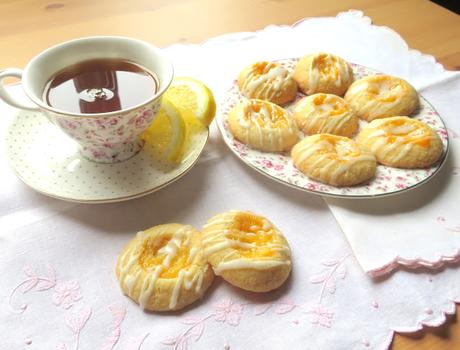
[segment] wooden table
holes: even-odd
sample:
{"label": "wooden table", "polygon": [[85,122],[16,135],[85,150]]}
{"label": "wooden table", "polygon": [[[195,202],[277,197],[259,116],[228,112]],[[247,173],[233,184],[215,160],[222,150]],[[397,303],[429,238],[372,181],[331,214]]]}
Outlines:
{"label": "wooden table", "polygon": [[[359,9],[374,20],[375,24],[388,26],[398,31],[411,47],[432,55],[448,69],[460,70],[460,17],[431,2],[422,0],[260,0],[99,0],[0,0],[0,69],[8,67],[23,67],[31,57],[53,44],[79,37],[93,35],[122,35],[136,37],[162,46],[174,43],[196,43],[208,38],[228,32],[258,30],[269,24],[291,24],[304,17],[319,16],[333,16],[338,12],[350,9]],[[455,317],[448,317],[448,323],[437,329],[423,330],[419,334],[407,336],[396,335],[393,350],[430,349],[447,350],[460,348],[460,325]]]}

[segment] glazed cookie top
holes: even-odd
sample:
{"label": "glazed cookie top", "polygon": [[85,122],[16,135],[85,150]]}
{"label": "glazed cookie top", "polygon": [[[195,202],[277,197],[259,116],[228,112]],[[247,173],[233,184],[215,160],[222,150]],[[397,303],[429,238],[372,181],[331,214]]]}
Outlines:
{"label": "glazed cookie top", "polygon": [[217,258],[218,264],[212,263],[214,270],[217,275],[226,270],[245,269],[254,269],[258,270],[269,269],[273,267],[286,264],[290,265],[290,249],[284,237],[274,225],[270,221],[263,217],[250,212],[240,211],[231,211],[215,216],[209,220],[204,229],[204,233],[203,244],[205,248],[205,255],[211,259]]}
{"label": "glazed cookie top", "polygon": [[171,224],[162,225],[137,233],[136,237],[130,242],[121,254],[117,263],[120,284],[124,285],[129,290],[141,282],[141,287],[139,299],[139,305],[144,308],[152,294],[156,284],[163,280],[173,281],[175,285],[170,298],[169,307],[174,310],[182,287],[189,289],[193,287],[200,291],[204,274],[207,267],[207,262],[203,255],[201,243],[201,233],[189,225]]}
{"label": "glazed cookie top", "polygon": [[[279,148],[281,149],[296,142],[298,130],[297,126],[293,118],[289,116],[285,110],[277,105],[266,101],[254,99],[244,101],[231,112],[229,118],[232,131],[242,141],[249,144],[254,147],[274,150]],[[236,123],[233,122],[236,118]]]}
{"label": "glazed cookie top", "polygon": [[288,70],[278,63],[263,61],[261,62],[257,62],[245,68],[238,76],[238,84],[242,93],[247,97],[272,101],[276,100],[278,96],[286,90],[293,90],[294,94],[287,92],[292,95],[288,99],[295,98],[296,84]]}
{"label": "glazed cookie top", "polygon": [[299,153],[299,162],[309,158],[313,155],[317,156],[321,156],[331,160],[344,161],[352,160],[356,161],[360,161],[362,157],[366,158],[373,157],[370,153],[363,149],[355,142],[349,138],[328,134],[319,134],[317,135],[309,136],[297,144],[292,151],[293,155]]}
{"label": "glazed cookie top", "polygon": [[344,98],[356,108],[360,117],[368,121],[379,118],[390,117],[398,115],[409,115],[416,109],[419,103],[416,90],[408,83],[404,80],[399,78],[387,75],[370,75],[354,82],[347,91]]}
{"label": "glazed cookie top", "polygon": [[[326,53],[318,53],[303,57],[298,63],[295,73],[296,78],[304,93],[310,95],[318,92],[335,93],[342,95],[353,80],[353,71],[347,62],[342,58],[332,54]],[[301,74],[303,70],[305,74]]]}
{"label": "glazed cookie top", "polygon": [[351,106],[344,100],[338,96],[330,94],[319,93],[301,99],[296,105],[294,111],[294,117],[299,127],[307,134],[327,133],[345,136],[350,136],[358,129],[358,120]]}
{"label": "glazed cookie top", "polygon": [[358,137],[358,142],[364,142],[370,149],[373,153],[382,152],[385,154],[400,146],[404,146],[399,153],[394,155],[396,157],[403,157],[405,153],[409,152],[411,148],[418,146],[424,148],[428,148],[432,146],[433,142],[439,143],[439,136],[426,124],[418,120],[406,117],[394,117],[375,120],[365,126]]}

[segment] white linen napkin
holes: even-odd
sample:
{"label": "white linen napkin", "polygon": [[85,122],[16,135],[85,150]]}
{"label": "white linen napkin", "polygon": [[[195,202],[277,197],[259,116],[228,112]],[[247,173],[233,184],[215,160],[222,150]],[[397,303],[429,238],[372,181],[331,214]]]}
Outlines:
{"label": "white linen napkin", "polygon": [[433,179],[417,188],[391,197],[362,200],[351,200],[327,198],[326,201],[346,236],[360,265],[370,275],[375,277],[389,272],[400,264],[410,268],[422,266],[433,268],[440,268],[447,262],[456,262],[460,260],[460,220],[458,203],[460,199],[460,121],[458,115],[460,108],[460,75],[456,74],[441,84],[437,83],[433,87],[428,86],[420,91],[432,103],[446,123],[450,133],[450,149],[447,160],[442,169]]}

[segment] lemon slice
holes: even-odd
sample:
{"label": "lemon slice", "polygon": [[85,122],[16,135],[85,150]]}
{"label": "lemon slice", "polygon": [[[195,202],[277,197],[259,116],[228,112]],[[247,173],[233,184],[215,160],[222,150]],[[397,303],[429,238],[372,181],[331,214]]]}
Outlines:
{"label": "lemon slice", "polygon": [[199,81],[188,77],[178,77],[173,80],[171,85],[165,94],[165,97],[171,101],[181,112],[187,111],[192,113],[200,122],[208,127],[214,118],[216,110],[216,104],[211,90],[205,85]]}
{"label": "lemon slice", "polygon": [[186,137],[186,124],[182,115],[178,108],[166,98],[163,98],[162,102],[162,106],[156,117],[147,130],[143,133],[142,137],[147,144],[153,149],[160,159],[165,159],[171,162],[176,163],[181,160]]}

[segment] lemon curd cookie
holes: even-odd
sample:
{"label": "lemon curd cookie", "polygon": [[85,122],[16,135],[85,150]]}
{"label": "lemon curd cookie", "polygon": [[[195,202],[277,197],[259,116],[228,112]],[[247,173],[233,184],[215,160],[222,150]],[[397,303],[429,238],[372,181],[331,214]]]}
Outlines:
{"label": "lemon curd cookie", "polygon": [[254,149],[269,152],[274,152],[288,150],[298,141],[298,128],[293,118],[282,108],[275,104],[266,101],[255,99],[250,99],[242,102],[233,108],[229,113],[228,118],[230,129],[235,138]]}
{"label": "lemon curd cookie", "polygon": [[376,159],[373,154],[359,145],[354,141],[348,138],[329,134],[319,134],[307,137],[293,147],[291,154],[293,160],[294,166],[310,178],[331,185],[340,187],[345,186],[352,186],[366,181],[374,176],[376,169]]}
{"label": "lemon curd cookie", "polygon": [[357,138],[357,142],[366,147],[375,154],[378,162],[388,166],[400,168],[425,168],[430,166],[436,162],[441,156],[443,149],[442,141],[438,135],[425,123],[411,118],[398,116],[396,117],[374,120],[365,127],[361,131]]}
{"label": "lemon curd cookie", "polygon": [[243,95],[248,98],[252,98],[266,100],[281,105],[285,104],[291,101],[296,97],[297,89],[297,85],[290,72],[280,64],[275,62],[257,62],[244,68],[239,75],[237,81],[238,86]]}
{"label": "lemon curd cookie", "polygon": [[417,92],[409,83],[402,79],[387,75],[371,75],[355,81],[348,89],[344,97],[355,109],[359,117],[364,120],[369,121],[376,119],[403,115],[405,116],[409,115],[415,111],[419,105],[419,100]]}
{"label": "lemon curd cookie", "polygon": [[201,233],[192,227],[179,224],[167,224],[153,227],[145,231],[139,232],[128,244],[119,255],[116,266],[116,274],[123,292],[140,305],[144,309],[159,311],[179,310],[199,299],[212,283],[214,275],[204,256],[201,241]]}
{"label": "lemon curd cookie", "polygon": [[279,230],[266,218],[246,211],[231,211],[215,216],[208,221],[203,230],[203,244],[205,248],[205,253],[215,273],[233,285],[249,291],[260,292],[266,292],[281,286],[289,276],[291,269],[291,256],[290,249],[286,240]]}
{"label": "lemon curd cookie", "polygon": [[326,53],[318,53],[305,56],[298,61],[294,73],[294,78],[298,85],[301,91],[308,95],[316,93],[328,93],[342,96],[353,81],[353,73],[352,69],[344,59],[334,55]]}
{"label": "lemon curd cookie", "polygon": [[359,120],[351,106],[344,100],[338,96],[330,94],[319,93],[301,99],[295,106],[294,113],[294,118],[299,128],[307,135],[326,133],[343,136],[350,137],[358,130],[359,124]]}

